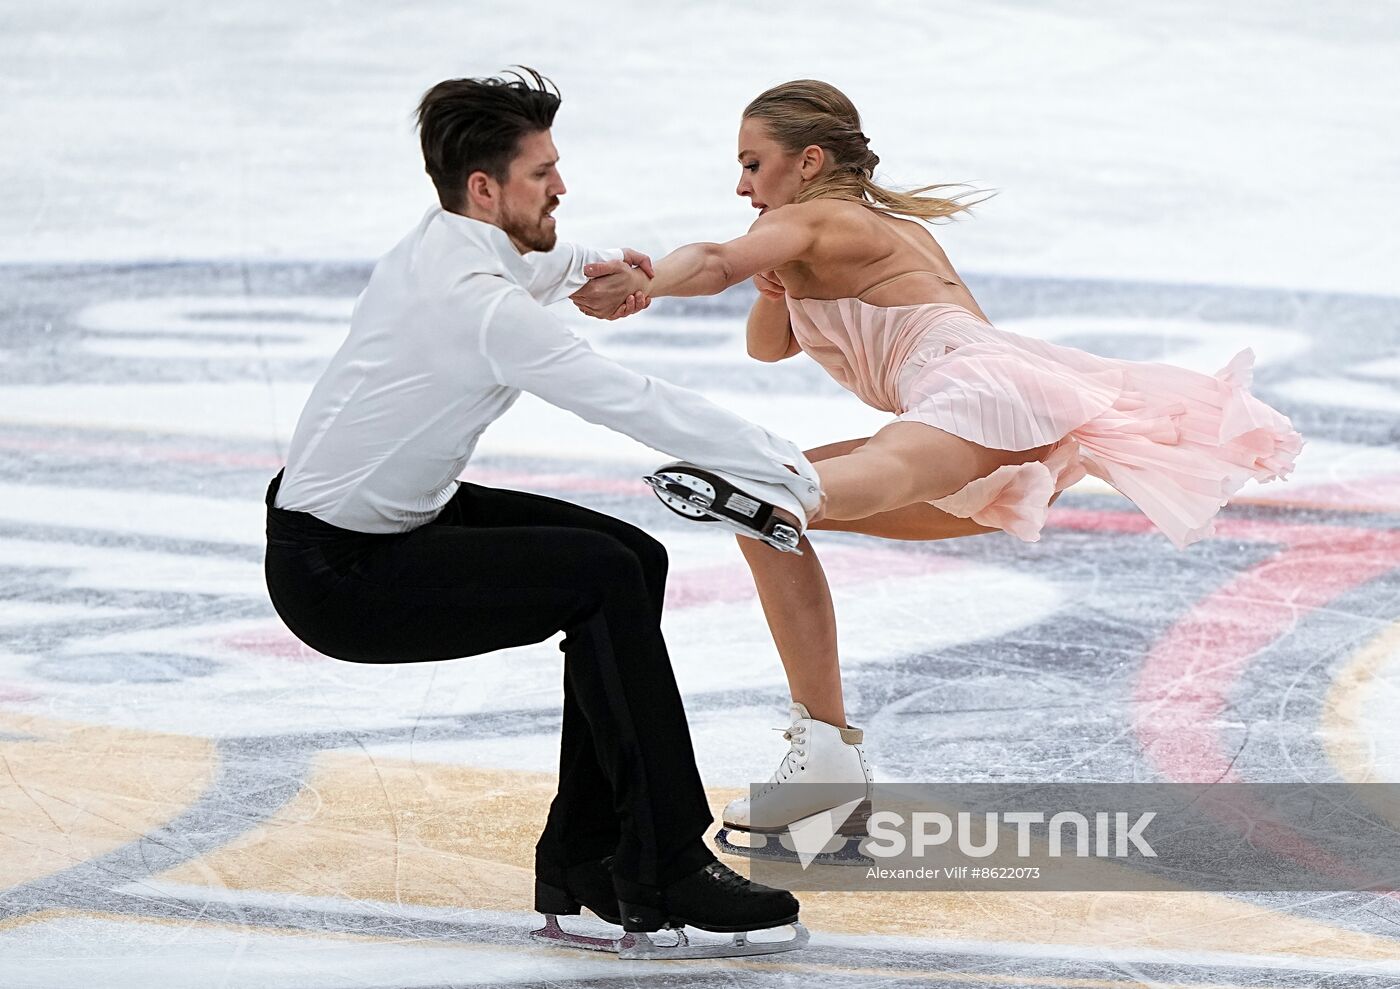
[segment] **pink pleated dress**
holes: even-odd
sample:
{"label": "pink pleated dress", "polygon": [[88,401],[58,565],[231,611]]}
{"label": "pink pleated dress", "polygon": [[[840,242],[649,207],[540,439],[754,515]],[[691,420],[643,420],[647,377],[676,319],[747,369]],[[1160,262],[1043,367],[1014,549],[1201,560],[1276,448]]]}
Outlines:
{"label": "pink pleated dress", "polygon": [[1249,393],[1254,353],[1245,349],[1213,376],[1166,364],[1110,359],[998,329],[959,305],[943,303],[880,307],[852,298],[827,300],[787,298],[793,333],[803,350],[867,405],[895,414],[900,421],[922,422],[987,448],[1015,451],[1054,445],[1044,460],[1002,467],[931,504],[946,512],[1033,542],[1039,539],[1052,496],[1090,473],[1128,497],[1180,549],[1211,534],[1215,514],[1246,481],[1286,478],[1303,443],[1287,418]]}

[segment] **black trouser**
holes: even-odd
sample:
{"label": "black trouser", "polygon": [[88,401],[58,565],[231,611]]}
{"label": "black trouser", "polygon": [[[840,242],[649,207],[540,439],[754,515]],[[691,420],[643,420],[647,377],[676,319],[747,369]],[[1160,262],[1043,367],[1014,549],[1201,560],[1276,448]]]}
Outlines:
{"label": "black trouser", "polygon": [[551,498],[463,483],[435,521],[403,534],[364,534],[335,527],[308,514],[273,508],[282,473],[268,487],[266,578],[273,605],[292,632],[310,647],[338,659],[370,663],[416,662],[464,657],[543,640],[563,629],[564,697],[559,788],[536,849],[537,877],[561,887],[563,868],[614,853],[616,875],[637,899],[714,860],[701,838],[712,820],[696,767],[686,717],[660,629],[667,565],[665,549],[655,539],[623,521]]}

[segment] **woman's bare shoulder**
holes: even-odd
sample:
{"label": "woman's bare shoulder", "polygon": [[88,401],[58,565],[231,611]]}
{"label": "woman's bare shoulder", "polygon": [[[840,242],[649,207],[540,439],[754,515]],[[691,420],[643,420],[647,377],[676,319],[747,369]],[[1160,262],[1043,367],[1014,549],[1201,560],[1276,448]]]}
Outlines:
{"label": "woman's bare shoulder", "polygon": [[801,209],[814,225],[839,231],[844,239],[858,238],[869,241],[884,242],[893,237],[906,243],[927,245],[937,249],[937,243],[927,225],[916,219],[895,215],[866,203],[835,199],[819,199],[783,209]]}
{"label": "woman's bare shoulder", "polygon": [[876,213],[866,205],[856,201],[832,198],[820,198],[797,205],[815,219],[844,225],[853,224],[868,225],[875,219]]}
{"label": "woman's bare shoulder", "polygon": [[768,210],[755,221],[755,225],[777,220],[809,224],[842,223],[867,223],[872,211],[857,202],[827,198],[821,198],[799,203],[792,203]]}

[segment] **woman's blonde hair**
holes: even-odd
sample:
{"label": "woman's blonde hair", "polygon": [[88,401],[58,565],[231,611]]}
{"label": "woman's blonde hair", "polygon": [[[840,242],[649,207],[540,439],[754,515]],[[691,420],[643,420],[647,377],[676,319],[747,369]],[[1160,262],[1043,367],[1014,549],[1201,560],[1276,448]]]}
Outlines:
{"label": "woman's blonde hair", "polygon": [[981,192],[975,189],[946,198],[922,195],[933,190],[964,187],[962,183],[942,183],[899,192],[877,185],[871,178],[881,158],[869,149],[869,140],[862,131],[859,114],[852,102],[840,91],[826,82],[811,79],[790,81],[763,92],[746,107],[742,117],[762,120],[777,143],[791,154],[813,145],[821,146],[828,155],[830,166],[799,193],[794,202],[804,202],[819,198],[832,198],[864,203],[882,211],[933,220],[954,216],[989,198],[990,193],[970,202],[964,200]]}

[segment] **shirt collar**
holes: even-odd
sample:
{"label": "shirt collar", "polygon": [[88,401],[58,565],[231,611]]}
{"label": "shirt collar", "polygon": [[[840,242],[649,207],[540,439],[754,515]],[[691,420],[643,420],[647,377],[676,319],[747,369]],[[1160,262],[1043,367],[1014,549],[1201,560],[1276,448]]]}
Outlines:
{"label": "shirt collar", "polygon": [[441,219],[458,232],[468,241],[499,262],[510,279],[522,285],[528,284],[533,270],[525,256],[521,255],[505,232],[495,225],[459,214],[444,210],[439,207],[437,211]]}

